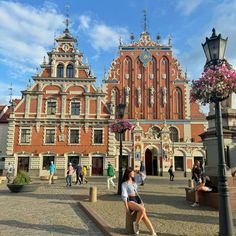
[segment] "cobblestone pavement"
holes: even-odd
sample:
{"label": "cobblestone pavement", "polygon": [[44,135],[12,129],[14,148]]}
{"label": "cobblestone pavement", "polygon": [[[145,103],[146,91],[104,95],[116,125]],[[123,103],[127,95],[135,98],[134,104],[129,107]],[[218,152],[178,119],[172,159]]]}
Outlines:
{"label": "cobblestone pavement", "polygon": [[[166,177],[149,177],[148,175],[145,186],[139,186],[139,192],[144,202],[149,216],[156,230],[158,236],[188,236],[192,235],[201,236],[209,236],[218,235],[219,229],[219,222],[218,211],[212,208],[201,206],[197,208],[192,208],[190,203],[185,200],[185,188],[188,183],[188,179],[184,178],[176,178],[175,181],[171,181]],[[125,228],[125,211],[124,206],[119,196],[117,196],[116,191],[112,189],[111,191],[106,190],[105,180],[104,178],[104,183],[95,183],[98,187],[98,199],[97,203],[91,203],[87,201],[81,201],[82,204],[89,208],[99,216],[101,216],[109,226],[109,232],[113,235],[126,235]],[[140,236],[150,235],[144,224],[141,222]],[[234,220],[234,226],[236,226],[236,214],[233,214]]]}
{"label": "cobblestone pavement", "polygon": [[36,192],[30,193],[10,193],[5,183],[0,185],[0,236],[40,236],[51,235],[55,236],[70,235],[82,235],[86,236],[90,235],[99,236],[104,235],[80,208],[75,200],[71,196],[76,194],[80,194],[81,190],[77,187],[74,186],[70,189],[66,187],[64,181],[59,181],[57,184],[49,185],[44,182],[39,187]]}
{"label": "cobblestone pavement", "polygon": [[[35,193],[10,193],[5,184],[0,185],[0,236],[9,236],[60,235],[82,235],[80,236],[95,235],[100,236],[106,234],[100,230],[94,222],[86,215],[77,201],[92,215],[95,215],[104,220],[100,226],[104,226],[110,235],[127,235],[125,231],[125,211],[123,203],[120,198],[116,193],[116,188],[109,191],[106,188],[106,177],[90,177],[88,185],[78,186],[73,185],[71,188],[66,188],[64,181],[58,181],[54,184],[49,186],[44,181]],[[139,187],[139,192],[143,199],[149,216],[156,230],[158,236],[186,236],[190,235],[203,236],[209,236],[218,235],[218,211],[214,209],[201,206],[198,208],[192,208],[189,202],[186,202],[184,189],[187,185],[187,178],[177,178],[172,183],[165,177],[148,177],[145,185]],[[89,190],[90,186],[97,186],[98,192],[98,201],[95,203],[88,202]],[[150,235],[142,222],[140,230],[140,236]],[[234,213],[234,224],[236,227],[236,216]]]}

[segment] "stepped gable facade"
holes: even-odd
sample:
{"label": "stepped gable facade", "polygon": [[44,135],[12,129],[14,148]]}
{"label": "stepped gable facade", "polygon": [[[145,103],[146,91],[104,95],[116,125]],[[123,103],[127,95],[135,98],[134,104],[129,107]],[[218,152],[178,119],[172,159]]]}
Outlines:
{"label": "stepped gable facade", "polygon": [[12,105],[13,109],[9,117],[5,166],[9,162],[13,163],[17,173],[22,170],[28,171],[31,176],[47,176],[51,160],[55,163],[58,176],[65,176],[68,163],[72,162],[74,167],[79,164],[88,168],[88,175],[105,175],[108,162],[112,163],[118,171],[119,149],[119,136],[109,130],[109,125],[116,120],[116,106],[121,103],[127,104],[124,118],[136,125],[134,129],[125,133],[123,139],[122,167],[139,165],[142,159],[145,163],[148,175],[165,175],[170,165],[183,176],[189,173],[195,159],[205,161],[205,152],[198,134],[203,133],[207,123],[204,115],[200,112],[198,104],[190,104],[189,95],[190,91],[186,74],[182,71],[179,63],[172,55],[171,42],[167,45],[152,41],[148,32],[143,32],[136,43],[133,39],[130,44],[124,45],[120,42],[118,58],[114,59],[108,72],[103,81],[102,88],[95,88],[96,79],[87,60],[83,60],[83,55],[76,46],[76,40],[69,31],[67,26],[63,34],[56,39],[56,45],[48,54],[48,59],[44,59],[40,70],[33,78],[33,84],[29,83],[26,90],[22,92],[22,99]]}
{"label": "stepped gable facade", "polygon": [[[131,36],[131,42],[127,45],[120,43],[119,50],[119,56],[114,59],[108,72],[104,79],[104,85],[103,89],[108,95],[108,105],[113,108],[116,108],[118,103],[125,103],[126,107],[124,119],[132,121],[136,126],[132,133],[127,131],[123,143],[123,158],[126,165],[138,165],[141,159],[145,161],[148,174],[164,174],[172,163],[175,170],[185,174],[191,170],[194,160],[200,160],[204,165],[205,157],[205,152],[199,134],[206,129],[207,123],[204,114],[200,112],[199,105],[195,103],[190,103],[190,89],[187,74],[182,71],[180,64],[173,56],[172,47],[170,37],[167,44],[162,44],[158,35],[157,41],[153,41],[149,33],[146,31],[142,32],[138,41],[134,41],[134,36]],[[112,114],[117,114],[114,109]]]}
{"label": "stepped gable facade", "polygon": [[57,175],[61,176],[65,175],[68,163],[72,162],[74,167],[80,164],[87,167],[90,174],[102,174],[105,164],[101,163],[107,155],[108,151],[108,122],[110,118],[110,114],[105,102],[105,93],[94,86],[96,79],[91,70],[87,60],[83,61],[83,55],[76,46],[76,40],[66,28],[63,34],[56,39],[57,46],[48,53],[48,60],[44,59],[41,68],[41,73],[36,72],[36,74],[33,78],[33,84],[29,84],[26,90],[22,92],[22,99],[14,108],[9,120],[8,138],[7,147],[7,159],[15,165],[17,172],[21,170],[29,171],[31,175],[38,176],[43,176],[48,175],[48,169],[51,161],[55,162],[57,170]]}

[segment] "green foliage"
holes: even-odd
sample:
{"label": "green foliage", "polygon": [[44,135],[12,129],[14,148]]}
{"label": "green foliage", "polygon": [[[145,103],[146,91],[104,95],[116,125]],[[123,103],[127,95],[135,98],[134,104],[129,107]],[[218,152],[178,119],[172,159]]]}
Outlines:
{"label": "green foliage", "polygon": [[31,180],[27,172],[23,171],[21,171],[16,177],[13,182],[13,184],[17,184],[22,185],[28,184],[32,181]]}

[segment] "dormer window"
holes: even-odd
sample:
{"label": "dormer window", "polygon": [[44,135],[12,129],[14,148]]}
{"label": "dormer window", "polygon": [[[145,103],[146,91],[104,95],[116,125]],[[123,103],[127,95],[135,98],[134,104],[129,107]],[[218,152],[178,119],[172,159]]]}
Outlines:
{"label": "dormer window", "polygon": [[63,64],[59,64],[57,67],[57,77],[59,78],[63,78],[64,76],[64,65]]}
{"label": "dormer window", "polygon": [[70,64],[67,66],[66,75],[68,78],[73,78],[74,76],[74,69],[73,65]]}

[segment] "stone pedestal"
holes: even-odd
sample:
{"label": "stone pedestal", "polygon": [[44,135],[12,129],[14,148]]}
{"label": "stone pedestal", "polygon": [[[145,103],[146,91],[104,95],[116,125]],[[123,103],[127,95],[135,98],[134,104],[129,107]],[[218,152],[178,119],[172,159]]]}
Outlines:
{"label": "stone pedestal", "polygon": [[[225,103],[224,107],[223,103],[222,116],[223,135],[224,143],[225,159],[226,167],[226,171],[225,176],[226,174],[228,184],[230,200],[232,211],[236,212],[236,178],[232,175],[236,168],[236,121],[235,123],[236,117],[236,110],[226,106],[229,103]],[[210,109],[211,109],[209,113],[207,118],[208,122],[208,128],[206,132],[200,135],[203,141],[203,144],[206,149],[207,156],[206,157],[206,162],[205,173],[209,176],[214,185],[218,187],[218,159],[219,161],[218,152],[218,143],[216,133],[214,104],[211,104]],[[207,198],[210,198],[210,195],[205,194]]]}

